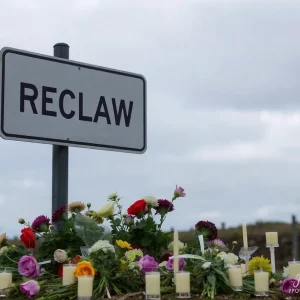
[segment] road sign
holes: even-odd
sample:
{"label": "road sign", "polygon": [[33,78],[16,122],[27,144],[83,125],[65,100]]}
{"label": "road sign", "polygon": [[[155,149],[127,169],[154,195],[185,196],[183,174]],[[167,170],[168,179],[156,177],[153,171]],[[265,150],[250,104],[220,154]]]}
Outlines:
{"label": "road sign", "polygon": [[100,67],[82,63],[10,48],[3,48],[0,53],[0,83],[1,98],[0,109],[0,135],[5,139],[43,143],[136,153],[144,153],[146,149],[147,134],[146,109],[146,80],[142,75]]}

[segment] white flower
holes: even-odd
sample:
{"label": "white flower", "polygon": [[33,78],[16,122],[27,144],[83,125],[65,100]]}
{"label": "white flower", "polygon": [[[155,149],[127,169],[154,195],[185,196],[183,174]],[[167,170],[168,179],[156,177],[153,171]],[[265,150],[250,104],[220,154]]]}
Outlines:
{"label": "white flower", "polygon": [[228,265],[234,265],[236,264],[238,260],[238,256],[237,256],[233,253],[229,253],[227,254],[226,263]]}
{"label": "white flower", "polygon": [[158,206],[158,202],[156,198],[152,196],[146,196],[142,198],[146,201],[147,205],[151,206],[152,207],[156,207]]}
{"label": "white flower", "polygon": [[[181,251],[185,249],[186,247],[187,246],[183,243],[179,241],[178,242],[178,250]],[[169,242],[168,249],[169,251],[173,252],[174,243],[173,240],[170,244]]]}
{"label": "white flower", "polygon": [[132,270],[136,268],[136,263],[134,262],[130,262],[128,265],[128,269]]}
{"label": "white flower", "polygon": [[160,263],[159,266],[160,267],[166,267],[167,263],[167,261],[164,261]]}
{"label": "white flower", "polygon": [[222,260],[226,261],[227,259],[227,254],[226,253],[222,251],[223,252],[219,252],[217,255],[217,257],[218,257]]}
{"label": "white flower", "polygon": [[202,266],[203,269],[207,269],[211,266],[211,262],[205,262]]}
{"label": "white flower", "polygon": [[68,256],[65,250],[59,249],[57,249],[54,253],[54,260],[59,263],[63,263],[68,260]]}
{"label": "white flower", "polygon": [[1,248],[0,251],[0,257],[2,255],[10,249],[6,246],[5,246]]}
{"label": "white flower", "polygon": [[101,250],[106,253],[108,252],[112,252],[115,253],[115,249],[114,246],[109,243],[109,241],[105,240],[100,240],[97,242],[91,247],[90,252],[91,253],[96,252],[100,250]]}
{"label": "white flower", "polygon": [[289,267],[283,267],[283,275],[281,275],[285,278],[287,278],[289,274]]}

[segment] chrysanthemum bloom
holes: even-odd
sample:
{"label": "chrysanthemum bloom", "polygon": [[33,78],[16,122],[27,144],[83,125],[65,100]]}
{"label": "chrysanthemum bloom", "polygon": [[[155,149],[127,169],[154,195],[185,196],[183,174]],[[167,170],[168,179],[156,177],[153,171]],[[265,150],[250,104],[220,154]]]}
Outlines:
{"label": "chrysanthemum bloom", "polygon": [[114,214],[114,203],[112,202],[110,202],[105,205],[97,212],[97,216],[104,218],[107,218]]}
{"label": "chrysanthemum bloom", "polygon": [[226,247],[224,243],[221,239],[215,239],[210,242],[211,247],[213,245],[219,247],[224,248]]}
{"label": "chrysanthemum bloom", "polygon": [[90,252],[91,253],[96,252],[100,250],[101,250],[106,253],[108,252],[112,252],[115,253],[115,249],[114,246],[109,243],[109,241],[105,240],[100,240],[97,242],[91,247]]}
{"label": "chrysanthemum bloom", "polygon": [[254,275],[254,271],[258,271],[261,270],[266,272],[270,272],[272,271],[272,267],[269,259],[265,258],[263,257],[265,256],[257,257],[254,257],[250,260],[248,265],[249,275]]}
{"label": "chrysanthemum bloom", "polygon": [[132,249],[131,246],[131,244],[126,241],[118,240],[116,240],[116,242],[117,246],[123,249]]}
{"label": "chrysanthemum bloom", "polygon": [[156,214],[159,214],[163,216],[169,212],[172,212],[174,210],[174,206],[173,203],[168,200],[164,199],[160,199],[156,202],[158,202],[158,207],[153,208],[156,210]]}
{"label": "chrysanthemum bloom", "polygon": [[33,221],[33,222],[31,226],[33,230],[37,231],[38,232],[44,232],[48,231],[48,230],[50,223],[50,219],[47,217],[43,215],[39,216]]}
{"label": "chrysanthemum bloom", "polygon": [[59,221],[63,221],[62,220],[67,208],[65,207],[67,206],[63,205],[61,206],[53,213],[52,218],[52,223],[55,223]]}
{"label": "chrysanthemum bloom", "polygon": [[0,246],[1,248],[1,244],[6,240],[6,233],[2,233],[0,236]]}
{"label": "chrysanthemum bloom", "polygon": [[114,202],[118,200],[118,195],[115,191],[115,193],[113,193],[108,196],[108,200],[113,201],[114,201]]}
{"label": "chrysanthemum bloom", "polygon": [[71,202],[68,206],[69,212],[73,213],[77,213],[84,210],[85,208],[85,204],[81,202],[77,201],[78,202]]}
{"label": "chrysanthemum bloom", "polygon": [[218,231],[214,223],[207,221],[200,221],[195,225],[195,229],[207,239],[210,241],[211,241],[217,238],[218,232]]}
{"label": "chrysanthemum bloom", "polygon": [[156,198],[152,196],[145,196],[143,199],[146,201],[147,205],[154,208],[158,206],[158,202]]}
{"label": "chrysanthemum bloom", "polygon": [[125,252],[125,256],[128,261],[132,262],[143,257],[143,252],[139,249],[131,249],[133,250],[129,250]]}

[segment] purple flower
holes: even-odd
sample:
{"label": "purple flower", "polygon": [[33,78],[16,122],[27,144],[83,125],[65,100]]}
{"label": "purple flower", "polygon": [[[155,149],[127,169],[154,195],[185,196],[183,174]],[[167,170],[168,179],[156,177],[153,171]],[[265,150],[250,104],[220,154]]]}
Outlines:
{"label": "purple flower", "polygon": [[39,276],[40,274],[40,267],[34,257],[29,255],[24,255],[19,261],[18,266],[18,270],[20,274],[26,277],[35,278]]}
{"label": "purple flower", "polygon": [[[166,269],[171,270],[173,270],[173,264],[174,260],[173,258],[169,258],[169,259],[166,265]],[[182,271],[185,265],[186,264],[184,259],[183,258],[179,258],[179,265],[178,267],[179,271]]]}
{"label": "purple flower", "polygon": [[174,191],[174,197],[178,198],[179,197],[185,197],[186,195],[186,193],[184,193],[184,189],[183,188],[179,186],[178,188],[176,184],[176,189]]}
{"label": "purple flower", "polygon": [[40,287],[37,281],[33,280],[30,280],[26,282],[20,284],[20,289],[22,293],[23,293],[26,298],[30,298],[38,294],[40,290]]}
{"label": "purple flower", "polygon": [[299,282],[297,279],[291,278],[287,278],[281,282],[280,289],[284,294],[296,294],[296,288],[298,292],[298,288]]}
{"label": "purple flower", "polygon": [[157,270],[159,266],[157,262],[156,262],[154,258],[148,255],[146,255],[140,259],[137,263],[138,264],[141,266],[141,271],[144,272],[152,272]]}
{"label": "purple flower", "polygon": [[40,232],[43,232],[48,230],[50,223],[50,219],[43,215],[39,216],[33,221],[33,222],[31,226],[33,230]]}
{"label": "purple flower", "polygon": [[130,225],[134,224],[134,216],[132,215],[128,215],[126,216],[125,217],[125,224]]}
{"label": "purple flower", "polygon": [[215,245],[216,246],[225,248],[226,247],[224,243],[221,239],[215,239],[211,241],[210,244],[211,245]]}

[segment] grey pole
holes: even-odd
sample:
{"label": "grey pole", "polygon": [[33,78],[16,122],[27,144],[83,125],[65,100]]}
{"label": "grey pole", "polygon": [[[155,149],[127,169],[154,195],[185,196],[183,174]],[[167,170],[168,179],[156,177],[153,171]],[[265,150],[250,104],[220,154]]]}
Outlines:
{"label": "grey pole", "polygon": [[[61,146],[53,145],[52,162],[52,214],[62,205],[68,205],[68,146]],[[54,45],[54,56],[65,59],[69,59],[69,45],[62,43],[58,43]]]}

